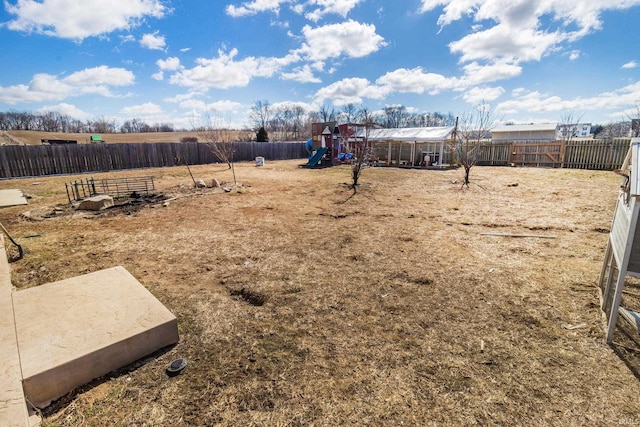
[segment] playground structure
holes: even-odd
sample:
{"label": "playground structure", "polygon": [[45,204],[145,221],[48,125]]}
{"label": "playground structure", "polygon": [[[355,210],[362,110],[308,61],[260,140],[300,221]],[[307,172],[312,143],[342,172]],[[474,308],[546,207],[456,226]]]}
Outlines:
{"label": "playground structure", "polygon": [[414,168],[439,169],[446,167],[444,162],[448,147],[453,142],[455,127],[388,128],[368,128],[363,125],[349,123],[338,125],[334,122],[326,123],[313,123],[312,128],[312,138],[307,141],[307,151],[309,155],[309,162],[303,167],[325,167],[350,162],[352,158],[352,152],[353,144],[366,143],[371,148],[374,165]]}
{"label": "playground structure", "polygon": [[353,124],[347,124],[337,125],[336,122],[312,123],[312,137],[306,142],[306,148],[309,155],[309,159],[307,164],[303,165],[304,167],[313,168],[333,166],[343,163],[347,163],[353,156],[348,147],[356,141],[356,135],[359,125]]}
{"label": "playground structure", "polygon": [[623,176],[621,188],[618,197],[615,211],[599,281],[599,286],[602,292],[602,302],[601,307],[604,314],[606,325],[606,343],[612,344],[617,321],[619,316],[628,321],[640,332],[640,313],[624,306],[623,295],[625,283],[628,277],[640,278],[640,230],[638,222],[638,218],[640,211],[640,146],[640,138],[632,138],[631,145],[621,169],[615,172]]}

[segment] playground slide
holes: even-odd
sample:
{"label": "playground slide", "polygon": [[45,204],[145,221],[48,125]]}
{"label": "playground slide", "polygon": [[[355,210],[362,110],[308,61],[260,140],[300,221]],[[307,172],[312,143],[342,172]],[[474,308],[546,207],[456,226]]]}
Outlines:
{"label": "playground slide", "polygon": [[329,148],[327,147],[321,147],[323,148],[318,148],[313,155],[309,158],[308,163],[304,166],[307,167],[313,167],[317,166],[321,159],[327,152]]}

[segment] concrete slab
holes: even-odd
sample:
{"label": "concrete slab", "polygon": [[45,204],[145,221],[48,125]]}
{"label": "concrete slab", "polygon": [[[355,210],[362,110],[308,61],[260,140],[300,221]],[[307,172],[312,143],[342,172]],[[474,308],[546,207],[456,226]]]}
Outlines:
{"label": "concrete slab", "polygon": [[82,200],[78,206],[78,210],[86,210],[97,211],[105,209],[114,206],[114,200],[112,196],[106,195],[98,195]]}
{"label": "concrete slab", "polygon": [[29,416],[21,382],[22,378],[16,332],[14,324],[14,313],[12,299],[12,285],[10,279],[10,269],[4,249],[4,239],[0,236],[0,284],[0,352],[3,361],[0,365],[0,426],[17,427],[29,426]]}
{"label": "concrete slab", "polygon": [[8,189],[6,190],[0,190],[0,208],[13,206],[24,205],[28,204],[27,200],[21,190],[17,189]]}
{"label": "concrete slab", "polygon": [[177,321],[174,315],[167,309],[123,267],[119,266],[93,273],[15,292],[13,296],[18,344],[21,357],[24,393],[32,404],[41,408],[79,386],[131,363],[155,351],[178,341]]}

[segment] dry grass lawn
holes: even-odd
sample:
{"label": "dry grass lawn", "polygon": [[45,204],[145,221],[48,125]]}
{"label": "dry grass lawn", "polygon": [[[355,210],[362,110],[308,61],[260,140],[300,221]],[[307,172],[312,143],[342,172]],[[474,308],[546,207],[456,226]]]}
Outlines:
{"label": "dry grass lawn", "polygon": [[[617,332],[614,347],[605,345],[597,285],[620,178],[610,172],[478,167],[471,170],[472,188],[461,191],[462,170],[432,171],[366,168],[356,195],[345,186],[350,174],[347,166],[316,170],[298,169],[300,161],[270,162],[260,169],[249,163],[236,165],[239,182],[250,185],[237,192],[194,190],[186,168],[181,167],[94,175],[116,177],[154,174],[159,192],[168,197],[183,196],[166,203],[116,208],[95,216],[71,214],[63,185],[84,175],[1,181],[0,188],[19,188],[31,195],[30,206],[2,209],[0,220],[26,249],[26,257],[12,265],[13,282],[21,289],[117,265],[123,265],[179,318],[180,343],[134,366],[94,382],[45,409],[45,426],[150,426],[519,425],[616,425],[640,421],[640,343],[630,328]],[[220,165],[192,166],[196,178],[230,180],[232,174]],[[59,205],[57,217],[36,222],[19,216],[26,210]],[[171,379],[164,373],[169,361],[184,356],[190,364],[182,374]],[[624,304],[640,309],[640,287],[630,283]],[[540,237],[501,237],[485,233],[533,234]]]}

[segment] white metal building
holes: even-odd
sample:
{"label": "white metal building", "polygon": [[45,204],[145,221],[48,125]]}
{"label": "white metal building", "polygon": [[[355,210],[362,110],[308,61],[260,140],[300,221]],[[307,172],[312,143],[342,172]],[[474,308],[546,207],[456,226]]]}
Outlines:
{"label": "white metal building", "polygon": [[451,139],[455,127],[436,127],[402,128],[371,129],[367,139],[372,143],[387,143],[386,161],[387,165],[428,166],[433,166],[442,167],[445,150],[445,142]]}
{"label": "white metal building", "polygon": [[535,142],[539,143],[556,141],[558,125],[557,123],[547,123],[545,124],[513,125],[498,126],[491,131],[492,137],[492,142],[496,143],[505,142]]}

